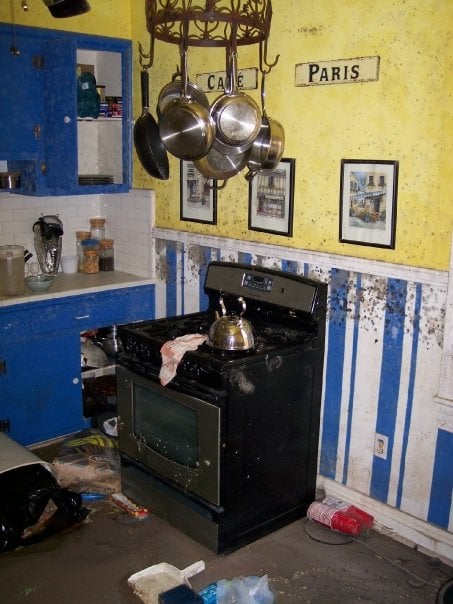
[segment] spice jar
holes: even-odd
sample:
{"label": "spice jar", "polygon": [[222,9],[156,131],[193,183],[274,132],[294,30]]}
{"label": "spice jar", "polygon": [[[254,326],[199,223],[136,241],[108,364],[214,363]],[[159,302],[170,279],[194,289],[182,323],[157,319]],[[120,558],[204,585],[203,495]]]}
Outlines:
{"label": "spice jar", "polygon": [[83,271],[90,274],[99,272],[99,242],[94,239],[87,239],[82,241],[82,245],[84,256]]}
{"label": "spice jar", "polygon": [[78,270],[83,271],[84,256],[82,244],[82,241],[90,238],[90,231],[76,231],[76,250],[78,261]]}
{"label": "spice jar", "polygon": [[99,243],[99,267],[101,271],[114,271],[114,239],[102,239]]}
{"label": "spice jar", "polygon": [[90,221],[90,226],[91,238],[99,241],[105,238],[105,218],[91,218]]}

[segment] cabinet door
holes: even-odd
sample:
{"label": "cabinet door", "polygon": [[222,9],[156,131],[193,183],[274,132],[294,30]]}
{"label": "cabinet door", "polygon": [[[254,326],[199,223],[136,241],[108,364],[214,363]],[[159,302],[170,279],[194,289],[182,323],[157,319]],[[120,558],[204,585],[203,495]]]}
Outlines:
{"label": "cabinet door", "polygon": [[[130,41],[61,31],[16,26],[16,42],[21,54],[14,56],[9,50],[13,44],[11,26],[0,25],[0,71],[2,78],[0,89],[0,160],[8,161],[8,169],[21,171],[22,187],[15,192],[28,195],[71,195],[124,192],[130,190],[132,174],[132,123],[131,118],[132,54]],[[116,59],[113,63],[117,85],[113,94],[122,97],[122,118],[93,119],[91,123],[78,129],[77,108],[77,67],[78,51],[94,53],[94,66],[102,75],[107,74],[109,67],[105,59],[108,54]],[[79,175],[108,175],[113,177],[113,183],[105,184],[89,178],[87,184],[79,184]]]}
{"label": "cabinet door", "polygon": [[[14,38],[12,27],[0,23],[0,72],[1,76],[0,97],[0,160],[12,160],[36,158],[38,153],[38,141],[37,134],[41,121],[42,109],[40,96],[42,71],[39,58],[40,52],[39,41],[17,29]],[[11,50],[14,45],[18,50],[19,54],[14,54]]]}
{"label": "cabinet door", "polygon": [[61,193],[73,191],[78,187],[77,176],[77,145],[76,72],[76,45],[74,40],[64,40],[43,42],[43,58],[44,62],[43,79],[43,106],[45,110],[43,117],[42,146],[42,154],[45,165],[44,181],[46,189]]}
{"label": "cabinet door", "polygon": [[10,342],[6,356],[6,368],[4,374],[0,376],[0,389],[3,405],[1,418],[9,424],[9,437],[24,445],[28,445],[78,431],[88,426],[88,422],[83,416],[83,406],[81,394],[80,341],[78,334],[64,334],[36,340]]}

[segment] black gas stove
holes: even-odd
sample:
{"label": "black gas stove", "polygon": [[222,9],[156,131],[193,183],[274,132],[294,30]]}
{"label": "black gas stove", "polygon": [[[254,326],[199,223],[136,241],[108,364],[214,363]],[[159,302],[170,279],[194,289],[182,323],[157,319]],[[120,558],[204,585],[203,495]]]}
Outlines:
{"label": "black gas stove", "polygon": [[325,312],[325,300],[322,295],[322,285],[311,280],[279,272],[236,264],[210,263],[205,289],[209,297],[209,308],[205,311],[118,327],[124,352],[119,357],[119,363],[139,370],[142,374],[155,373],[162,361],[160,349],[165,342],[190,334],[207,335],[211,326],[220,314],[219,297],[222,296],[229,311],[239,313],[238,297],[243,297],[246,304],[245,318],[252,324],[255,345],[252,349],[244,351],[217,350],[205,342],[196,350],[186,352],[177,370],[177,377],[196,380],[201,384],[214,387],[221,387],[222,376],[229,367],[242,362],[243,357],[257,357],[294,346],[315,347],[319,338],[325,336],[320,331],[320,322]]}
{"label": "black gas stove", "polygon": [[[199,312],[119,327],[123,351],[117,358],[117,394],[119,421],[119,445],[122,461],[122,489],[125,494],[146,506],[194,538],[217,552],[228,552],[304,515],[315,494],[318,437],[322,387],[327,286],[317,281],[285,272],[234,263],[212,262],[208,267],[205,284],[209,308]],[[246,305],[244,317],[252,324],[255,345],[246,351],[217,350],[206,343],[184,354],[171,381],[164,387],[160,382],[161,348],[167,342],[188,334],[206,334],[220,311],[220,295],[228,311],[239,313],[238,298],[243,297]]]}

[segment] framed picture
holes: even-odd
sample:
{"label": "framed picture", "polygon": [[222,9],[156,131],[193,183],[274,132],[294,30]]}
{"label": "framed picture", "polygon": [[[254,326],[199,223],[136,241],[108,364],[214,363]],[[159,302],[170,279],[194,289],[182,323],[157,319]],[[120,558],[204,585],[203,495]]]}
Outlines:
{"label": "framed picture", "polygon": [[180,219],[190,221],[211,224],[217,224],[217,196],[216,181],[204,177],[196,168],[192,162],[181,160],[180,165]]}
{"label": "framed picture", "polygon": [[339,237],[341,242],[395,249],[396,211],[397,188],[398,178],[398,162],[381,160],[341,160],[340,190],[340,212]]}
{"label": "framed picture", "polygon": [[249,230],[262,231],[291,237],[293,228],[294,188],[295,159],[283,158],[276,168],[270,172],[257,173],[249,184],[249,207],[248,226]]}

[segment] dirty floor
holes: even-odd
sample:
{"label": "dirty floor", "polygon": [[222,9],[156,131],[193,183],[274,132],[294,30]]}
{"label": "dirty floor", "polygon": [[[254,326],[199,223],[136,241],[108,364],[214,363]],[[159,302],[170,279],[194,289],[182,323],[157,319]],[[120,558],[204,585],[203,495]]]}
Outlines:
{"label": "dirty floor", "polygon": [[139,601],[127,585],[127,578],[134,573],[156,563],[167,562],[181,569],[198,560],[205,560],[207,570],[192,578],[192,586],[197,590],[219,579],[248,575],[267,574],[280,604],[363,603],[390,604],[404,601],[423,604],[434,603],[440,586],[453,576],[453,568],[374,531],[368,537],[353,541],[303,518],[229,555],[217,556],[154,515],[139,521],[105,501],[90,504],[92,511],[83,526],[47,538],[39,543],[0,555],[0,603],[5,604],[47,604],[55,602],[62,604],[133,603]]}

